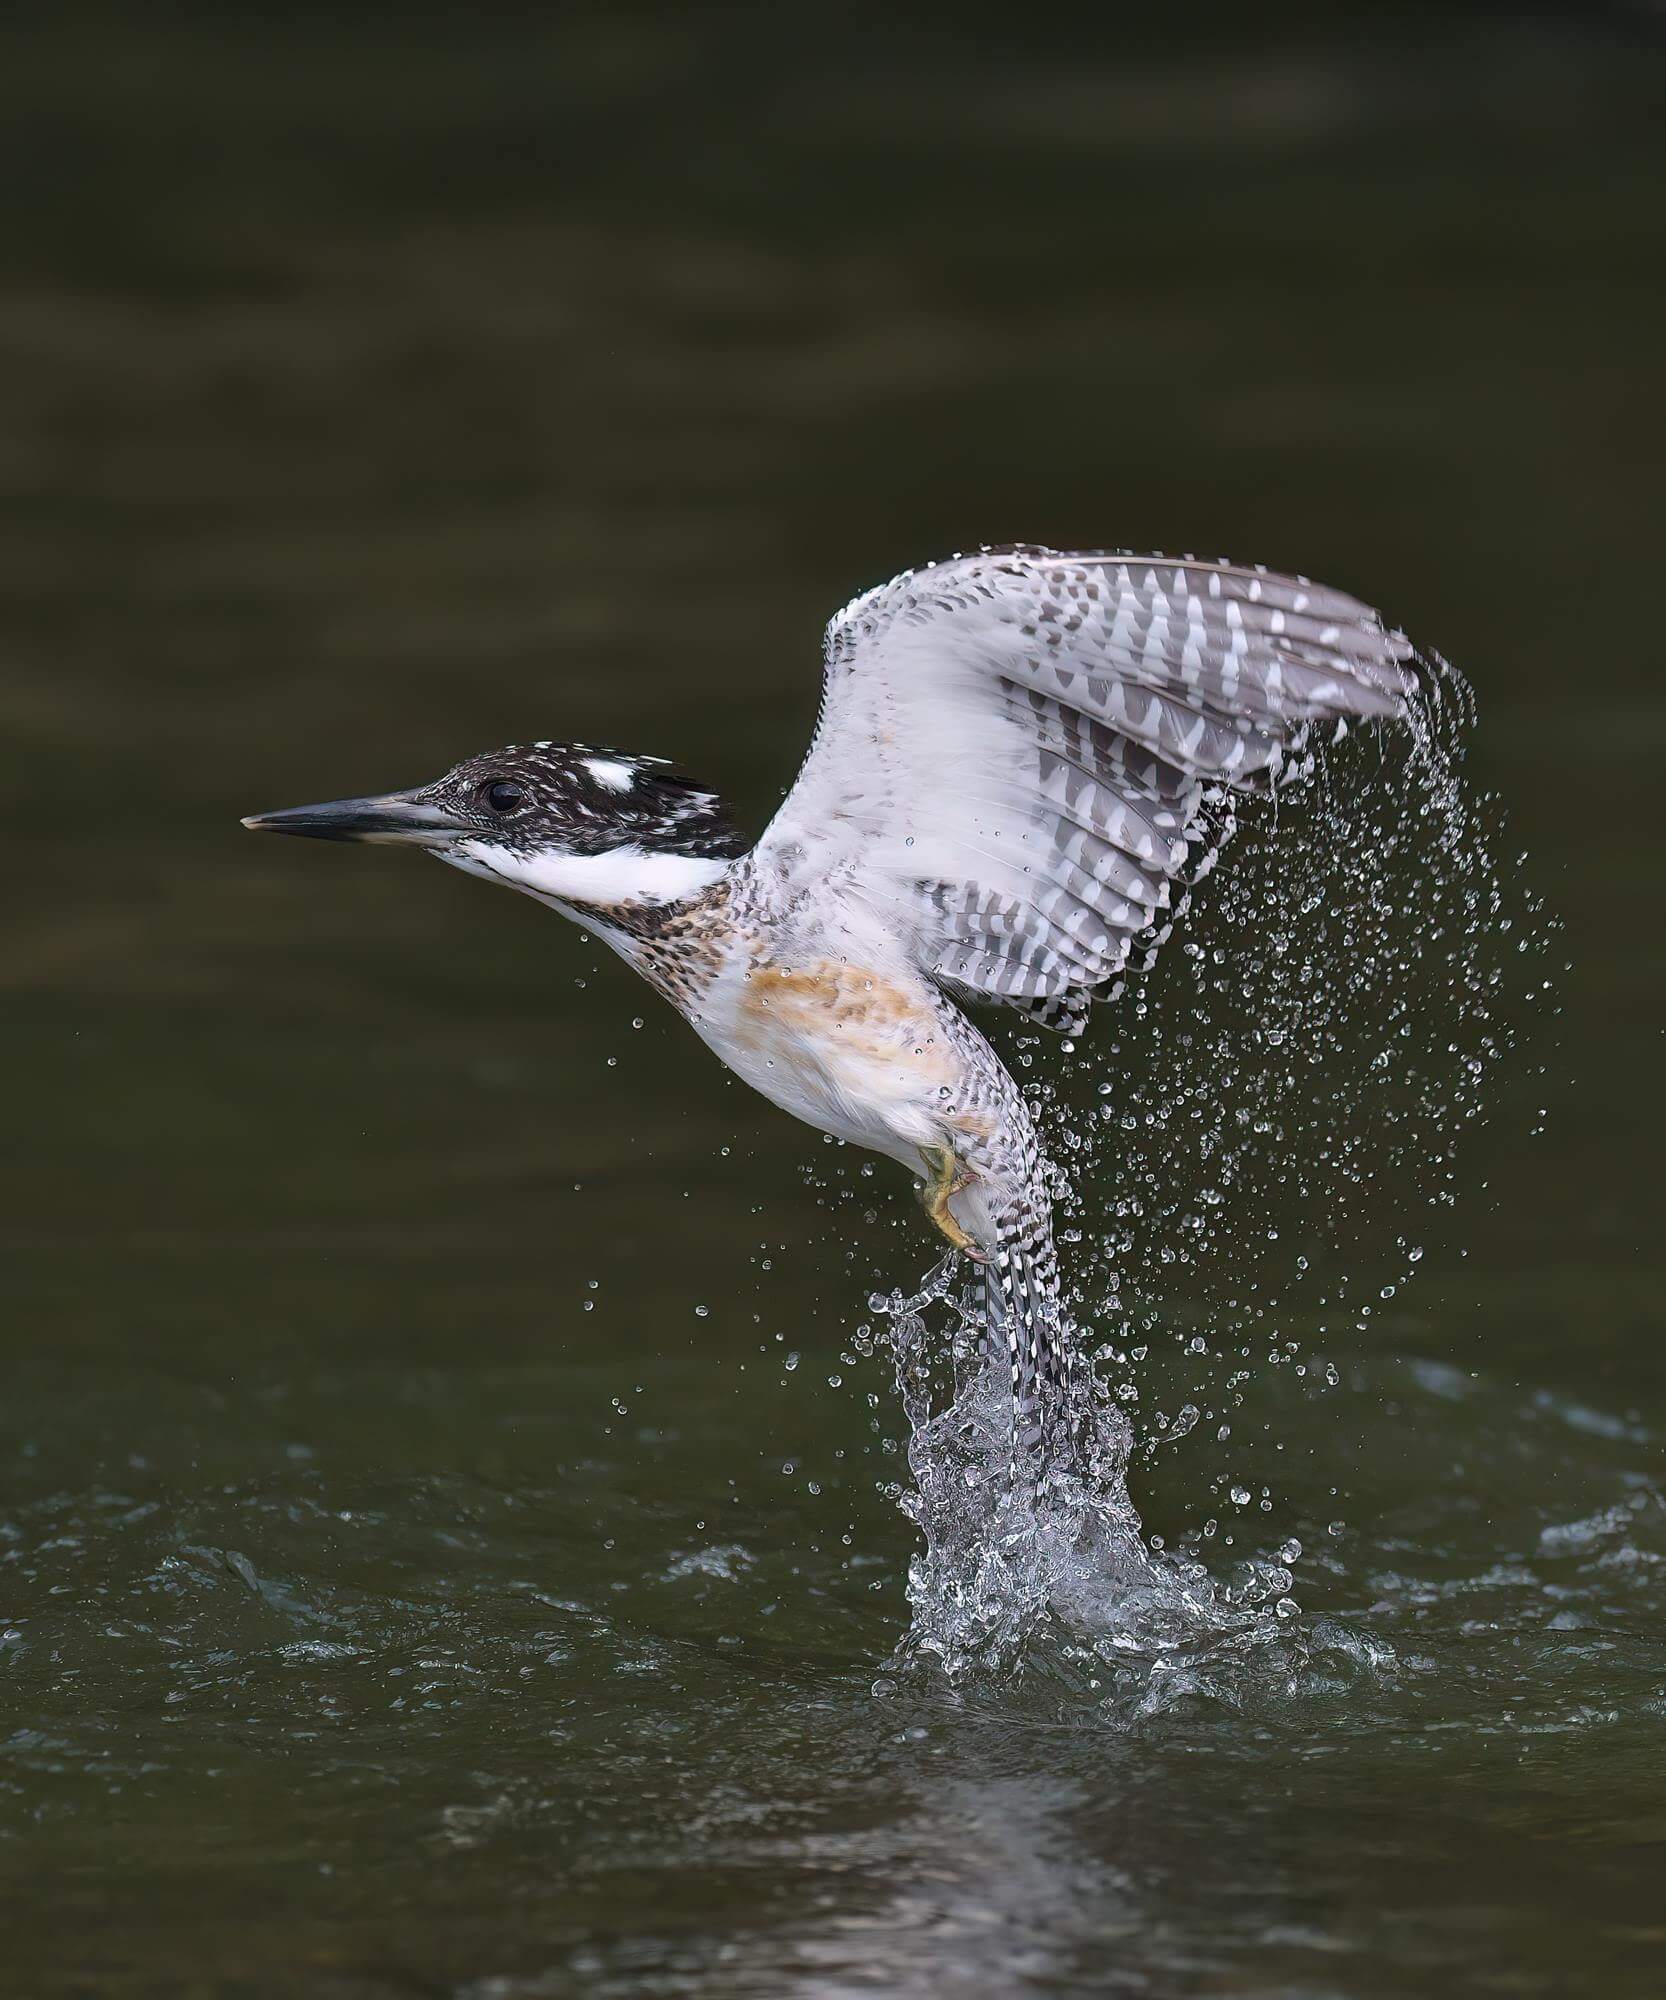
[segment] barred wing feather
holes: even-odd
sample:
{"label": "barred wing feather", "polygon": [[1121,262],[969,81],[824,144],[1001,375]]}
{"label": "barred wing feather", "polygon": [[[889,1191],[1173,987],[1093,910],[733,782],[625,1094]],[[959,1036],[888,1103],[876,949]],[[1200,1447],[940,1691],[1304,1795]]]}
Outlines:
{"label": "barred wing feather", "polygon": [[1412,647],[1360,601],[1302,578],[1218,563],[1031,549],[989,550],[910,572],[856,599],[827,627],[822,710],[809,758],[755,854],[764,877],[801,887],[831,878],[878,910],[922,969],[966,995],[1016,1006],[1053,1026],[1068,1026],[1162,928],[1185,880],[1207,863],[1231,829],[1232,794],[1273,782],[1293,766],[1315,726],[1404,716],[1419,683]]}

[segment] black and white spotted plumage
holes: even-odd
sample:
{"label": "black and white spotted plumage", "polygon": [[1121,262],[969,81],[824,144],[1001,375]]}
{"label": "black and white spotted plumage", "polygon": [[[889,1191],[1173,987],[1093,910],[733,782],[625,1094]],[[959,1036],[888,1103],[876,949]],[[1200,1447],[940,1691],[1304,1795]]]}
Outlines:
{"label": "black and white spotted plumage", "polygon": [[867,895],[890,905],[925,971],[954,988],[1066,1022],[1080,1020],[1079,1005],[1045,1011],[1032,1003],[1102,993],[1145,937],[1164,928],[1181,876],[1225,836],[1224,795],[1273,782],[1298,758],[1314,725],[1401,716],[1418,682],[1411,645],[1358,600],[1304,579],[1219,563],[1015,548],[962,557],[906,574],[858,598],[827,627],[824,702],[810,758],[759,848],[759,861],[813,838],[817,863],[859,869]]}
{"label": "black and white spotted plumage", "polygon": [[[884,930],[911,966],[950,996],[1003,1004],[1056,1031],[1081,1032],[1093,999],[1113,995],[1129,965],[1150,962],[1184,897],[1232,833],[1235,796],[1299,773],[1312,731],[1409,717],[1420,679],[1412,646],[1360,601],[1302,578],[1214,562],[1017,548],[988,550],[908,573],[856,599],[827,627],[824,698],[812,749],[795,785],[743,870],[763,889],[762,910],[844,903],[861,909],[857,931]],[[1010,1358],[1019,1432],[1035,1433],[1037,1404],[1058,1396],[1069,1370],[1048,1210],[1029,1113],[994,1051],[975,1035],[957,1096],[984,1108],[954,1139],[978,1178],[965,1200],[971,1229],[985,1249],[990,1342]]]}
{"label": "black and white spotted plumage", "polygon": [[649,757],[543,741],[468,759],[431,785],[253,817],[249,826],[321,839],[402,842],[575,917],[639,968],[740,1078],[819,1130],[940,1177],[950,1227],[984,1261],[989,1343],[1010,1369],[1017,1439],[1032,1448],[1069,1412],[1069,1356],[1039,1144],[1023,1093],[958,1001],[997,1002],[1048,1028],[1081,1031],[1090,1005],[1160,946],[1177,907],[1230,835],[1237,795],[1302,771],[1312,731],[1417,719],[1420,668],[1409,644],[1356,599],[1298,578],[1216,563],[1018,548],[986,551],[907,573],[857,599],[827,627],[823,703],[809,757],[771,825],[750,852],[720,802]]}
{"label": "black and white spotted plumage", "polygon": [[[559,843],[563,854],[597,856],[627,845],[646,854],[665,853],[698,858],[732,858],[748,846],[719,797],[673,771],[666,759],[591,745],[544,740],[514,745],[466,759],[421,793],[422,800],[462,821],[472,821],[496,846],[512,854],[531,855]],[[510,812],[493,810],[493,788],[507,786],[522,796]]]}

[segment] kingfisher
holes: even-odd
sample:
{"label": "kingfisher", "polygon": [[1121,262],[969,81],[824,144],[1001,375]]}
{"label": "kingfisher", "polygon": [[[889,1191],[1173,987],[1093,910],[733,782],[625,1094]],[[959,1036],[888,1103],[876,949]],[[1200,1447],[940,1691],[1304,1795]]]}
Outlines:
{"label": "kingfisher", "polygon": [[543,902],[606,942],[678,1010],[725,1065],[776,1105],[835,1138],[892,1158],[916,1174],[926,1215],[955,1251],[982,1268],[986,1339],[1010,1378],[1014,1439],[1036,1448],[1070,1398],[1072,1374],[1041,1144],[1025,1095],[965,1007],[1001,1006],[1044,1028],[1079,1035],[1094,1000],[1115,997],[1129,967],[1147,964],[1232,832],[1239,799],[1311,773],[1315,745],[1356,725],[1414,726],[1428,663],[1362,601],[1299,576],[1214,561],[1021,546],[984,549],[910,570],[854,599],[826,626],[820,711],[806,762],[760,840],[748,841],[721,800],[653,757],[547,739],[470,757],[427,785],[251,816],[250,830],[410,847]]}

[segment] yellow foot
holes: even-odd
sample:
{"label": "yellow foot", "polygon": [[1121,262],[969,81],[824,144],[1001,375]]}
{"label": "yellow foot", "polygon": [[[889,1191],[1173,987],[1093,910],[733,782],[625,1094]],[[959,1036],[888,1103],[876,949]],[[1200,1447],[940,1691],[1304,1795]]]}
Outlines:
{"label": "yellow foot", "polygon": [[985,1254],[967,1234],[951,1213],[948,1205],[951,1197],[971,1184],[974,1177],[948,1147],[923,1147],[920,1154],[927,1169],[927,1181],[921,1192],[922,1206],[932,1222],[954,1247],[979,1264],[987,1261]]}

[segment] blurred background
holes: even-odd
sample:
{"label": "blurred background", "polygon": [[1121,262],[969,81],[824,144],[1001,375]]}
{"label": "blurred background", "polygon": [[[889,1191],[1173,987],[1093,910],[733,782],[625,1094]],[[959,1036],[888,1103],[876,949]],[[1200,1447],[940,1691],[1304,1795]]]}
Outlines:
{"label": "blurred background", "polygon": [[[730,1083],[628,973],[536,908],[410,858],[247,839],[241,813],[420,780],[497,742],[563,736],[669,756],[762,824],[798,764],[816,708],[820,624],[849,595],[908,563],[990,540],[1191,550],[1300,569],[1355,591],[1469,672],[1480,700],[1470,771],[1508,800],[1511,863],[1566,921],[1562,1015],[1463,1158],[1467,1198],[1409,1310],[1361,1343],[1349,1408],[1256,1410],[1290,1440],[1276,1528],[1379,1519],[1402,1551],[1461,1514],[1446,1579],[1519,1567],[1548,1522],[1656,1496],[1666,1385],[1661,1336],[1661,513],[1666,24],[1656,8],[1025,10],[599,6],[469,11],[67,6],[9,11],[0,46],[0,682],[7,862],[6,1388],[0,1408],[0,1866],[33,1901],[11,1948],[17,1991],[223,1992],[920,1991],[963,1950],[962,1991],[1137,1990],[1426,1991],[1515,1965],[1513,1991],[1650,1990],[1649,1840],[1658,1842],[1659,1598],[1635,1600],[1609,1747],[1596,1767],[1489,1762],[1543,1607],[1512,1610],[1478,1684],[1451,1658],[1350,1772],[1256,1833],[1229,1801],[1126,1848],[1116,1813],[1061,1831],[1047,1814],[1101,1782],[1006,1743],[1008,1793],[953,1807],[865,1692],[903,1622],[907,1527],[876,1494],[868,1379],[829,1389],[874,1273],[905,1281],[926,1256],[900,1175],[833,1204],[820,1141]],[[1212,1466],[1178,1456],[1139,1493],[1153,1520],[1185,1518]],[[1418,1812],[1444,1772],[1462,1798],[1511,1801],[1432,1842]],[[1382,1599],[1386,1541],[1302,1601]],[[1231,1910],[1198,1902],[1224,1825],[1242,1832]],[[1454,1772],[1423,1729],[1431,1701],[1474,1720]],[[886,1887],[922,1869],[953,1886],[915,1906]],[[1172,1797],[1157,1750],[1122,1795]],[[1556,1684],[1587,1707],[1588,1658]]]}

